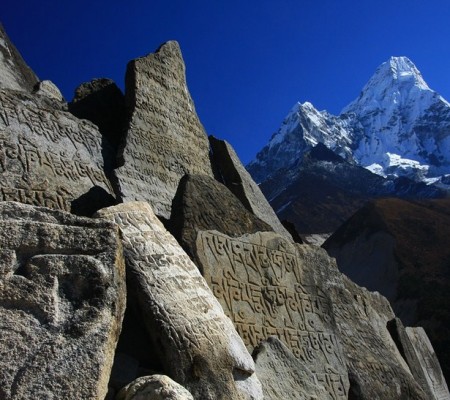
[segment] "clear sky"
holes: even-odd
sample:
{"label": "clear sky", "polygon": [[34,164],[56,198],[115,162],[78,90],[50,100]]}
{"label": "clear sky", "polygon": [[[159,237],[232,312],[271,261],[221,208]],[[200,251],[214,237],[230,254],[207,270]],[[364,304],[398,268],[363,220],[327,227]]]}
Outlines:
{"label": "clear sky", "polygon": [[296,101],[310,101],[319,109],[337,113],[358,95],[363,86],[379,65],[391,56],[408,56],[420,70],[430,87],[450,100],[450,0],[444,0],[219,0],[111,0],[107,1],[85,0],[2,0],[0,19],[9,35],[27,62],[41,79],[50,79],[59,86],[67,100],[71,100],[76,85],[93,78],[106,77],[113,79],[122,89],[127,61],[154,51],[163,42],[174,39],[180,43],[187,68],[188,84],[200,118],[208,133],[227,140],[234,146],[244,163],[249,162],[266,143]]}

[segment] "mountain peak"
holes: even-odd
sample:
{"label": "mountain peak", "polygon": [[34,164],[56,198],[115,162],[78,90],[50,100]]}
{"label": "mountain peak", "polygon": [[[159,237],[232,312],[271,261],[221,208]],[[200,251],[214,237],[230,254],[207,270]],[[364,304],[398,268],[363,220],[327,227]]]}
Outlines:
{"label": "mountain peak", "polygon": [[[399,57],[392,57],[385,64],[387,64],[390,70],[393,79],[399,81],[409,81],[420,88],[426,90],[430,90],[428,86],[424,80],[420,72],[412,61],[408,58],[404,56]],[[381,68],[384,64],[382,64]]]}

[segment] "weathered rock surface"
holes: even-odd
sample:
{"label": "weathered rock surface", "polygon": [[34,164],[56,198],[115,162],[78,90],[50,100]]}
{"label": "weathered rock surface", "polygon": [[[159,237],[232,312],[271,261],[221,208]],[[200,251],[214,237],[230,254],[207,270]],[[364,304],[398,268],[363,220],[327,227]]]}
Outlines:
{"label": "weathered rock surface", "polygon": [[395,399],[425,399],[425,395],[410,373],[387,329],[386,325],[394,316],[387,300],[378,294],[373,294],[359,287],[340,274],[334,261],[322,249],[306,245],[295,245],[278,234],[268,232],[232,238],[215,231],[202,231],[197,238],[196,253],[197,261],[207,281],[227,314],[232,318],[239,333],[250,350],[270,336],[277,336],[314,376],[333,399]]}
{"label": "weathered rock surface", "polygon": [[272,227],[274,231],[292,240],[292,236],[280,221],[258,186],[242,164],[233,148],[228,142],[209,136],[212,154],[212,158],[215,171],[223,184],[241,201],[245,208]]}
{"label": "weathered rock surface", "polygon": [[38,79],[34,73],[25,62],[20,54],[11,42],[2,25],[0,23],[0,88],[5,89],[21,90],[31,92],[38,81]]}
{"label": "weathered rock surface", "polygon": [[116,84],[111,79],[103,78],[99,78],[82,84],[76,88],[73,100],[69,104],[69,111],[78,118],[86,119],[94,123],[108,140],[111,145],[117,150],[117,147],[124,138],[127,117],[125,103],[125,98],[123,94]]}
{"label": "weathered rock surface", "polygon": [[441,365],[444,375],[448,381],[450,375],[450,303],[447,298],[450,288],[450,281],[448,273],[448,261],[450,257],[450,248],[448,244],[450,233],[450,199],[445,199],[422,201],[407,201],[396,199],[382,199],[370,203],[360,210],[327,240],[323,246],[331,256],[336,257],[340,270],[358,284],[379,292],[389,299],[397,316],[408,326],[422,326],[429,336]]}
{"label": "weathered rock surface", "polygon": [[304,364],[301,360],[297,359],[293,354],[280,340],[273,336],[259,344],[253,353],[256,367],[256,373],[262,385],[265,400],[293,399],[302,400],[331,400],[332,398],[323,387],[319,385],[315,376]]}
{"label": "weathered rock surface", "polygon": [[0,206],[0,249],[0,398],[4,400],[23,399],[104,399],[125,306],[125,271],[123,255],[117,227],[106,221],[94,221],[53,210],[10,202],[2,202]]}
{"label": "weathered rock surface", "polygon": [[49,80],[43,80],[45,81],[40,81],[36,84],[34,88],[33,93],[38,95],[41,96],[45,96],[56,101],[61,102],[65,102],[64,98],[61,92],[57,86],[52,82]]}
{"label": "weathered rock surface", "polygon": [[406,332],[416,352],[420,367],[422,368],[428,387],[432,389],[432,399],[441,400],[450,399],[450,394],[445,380],[441,370],[440,365],[432,346],[423,328],[419,327],[415,328],[406,327]]}
{"label": "weathered rock surface", "polygon": [[178,42],[171,41],[163,45],[153,54],[132,61],[128,64],[126,79],[126,101],[131,115],[125,144],[121,155],[123,166],[116,171],[122,201],[141,200],[149,202],[156,215],[166,218],[170,217],[172,200],[176,192],[180,179],[186,174],[200,174],[213,176],[209,159],[209,144],[205,131],[198,118],[186,84],[185,68]]}
{"label": "weathered rock surface", "polygon": [[131,383],[121,390],[116,397],[116,400],[195,400],[189,392],[189,391],[168,377],[163,375],[154,375],[150,376],[141,377]]}
{"label": "weathered rock surface", "polygon": [[148,204],[143,202],[131,202],[102,210],[96,215],[116,222],[120,227],[122,232],[126,259],[129,291],[136,296],[150,338],[161,355],[161,361],[167,374],[190,391],[196,399],[262,399],[260,383],[254,374],[254,363],[229,319],[225,317],[222,309],[196,267],[171,235],[166,230],[156,217]]}
{"label": "weathered rock surface", "polygon": [[204,230],[216,230],[231,236],[240,236],[246,233],[255,233],[259,231],[273,231],[272,227],[247,210],[228,188],[211,177],[203,175],[187,175],[182,178],[172,206],[172,213],[170,222],[171,230],[178,241],[190,255],[193,251],[198,232]]}
{"label": "weathered rock surface", "polygon": [[[5,89],[0,91],[0,201],[16,201],[33,205],[39,205],[57,209],[79,213],[77,209],[83,207],[83,203],[88,203],[95,209],[96,198],[101,206],[114,204],[113,191],[103,169],[103,160],[102,153],[104,146],[98,129],[89,121],[79,120],[69,113],[49,107],[44,97]],[[91,196],[100,190],[101,196]],[[102,200],[107,199],[106,205]]]}

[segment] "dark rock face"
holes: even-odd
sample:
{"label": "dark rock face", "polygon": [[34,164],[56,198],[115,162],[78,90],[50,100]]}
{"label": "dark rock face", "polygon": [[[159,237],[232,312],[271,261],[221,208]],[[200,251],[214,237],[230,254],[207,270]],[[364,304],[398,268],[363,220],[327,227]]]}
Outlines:
{"label": "dark rock face", "polygon": [[207,137],[195,111],[194,104],[187,89],[184,64],[178,43],[172,41],[161,46],[155,53],[130,62],[127,69],[126,83],[126,100],[130,115],[129,125],[123,150],[119,157],[124,165],[116,170],[120,195],[123,201],[140,200],[149,202],[157,215],[167,219],[170,217],[172,200],[175,195],[180,179],[186,174],[200,174],[213,176],[209,159],[209,146]]}
{"label": "dark rock face", "polygon": [[38,398],[91,399],[103,400],[106,394],[109,377],[125,307],[125,268],[117,227],[105,221],[95,221],[52,210],[11,202],[2,202],[0,206],[0,245],[1,249],[0,268],[0,398],[5,400]]}
{"label": "dark rock face", "polygon": [[11,42],[2,25],[0,23],[0,88],[5,89],[21,90],[31,92],[39,80],[32,70],[27,65],[20,54]]}
{"label": "dark rock face", "polygon": [[104,78],[100,78],[81,84],[75,91],[74,97],[72,101],[69,105],[69,110],[72,114],[81,119],[87,119],[95,124],[117,152],[118,145],[123,141],[126,127],[126,122],[127,118],[125,104],[125,98],[121,91],[112,80]]}
{"label": "dark rock face", "polygon": [[198,232],[202,230],[215,230],[231,236],[240,236],[246,233],[254,233],[260,231],[272,231],[273,228],[249,212],[235,196],[226,187],[209,176],[193,175],[186,175],[181,181],[176,195],[173,202],[170,229],[179,242],[188,253],[192,254]]}
{"label": "dark rock face", "polygon": [[231,145],[224,140],[220,140],[210,135],[209,139],[211,146],[212,158],[215,169],[220,181],[241,201],[245,208],[272,227],[274,231],[291,239],[291,235],[282,224],[259,188],[245,169]]}
{"label": "dark rock face", "polygon": [[336,257],[340,270],[357,283],[366,287],[370,290],[376,290],[387,296],[397,314],[406,325],[422,325],[427,332],[440,360],[444,374],[449,380],[450,368],[449,338],[450,334],[450,310],[447,298],[450,288],[448,265],[450,254],[448,239],[450,232],[450,201],[447,199],[412,202],[395,199],[385,199],[373,202],[359,211],[329,238],[324,245],[331,256]]}

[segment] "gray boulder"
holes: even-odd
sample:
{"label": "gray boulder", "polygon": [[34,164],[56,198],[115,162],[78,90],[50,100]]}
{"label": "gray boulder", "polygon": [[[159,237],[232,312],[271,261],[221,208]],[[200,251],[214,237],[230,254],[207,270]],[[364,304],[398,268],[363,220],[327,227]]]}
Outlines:
{"label": "gray boulder", "polygon": [[187,388],[196,399],[262,399],[260,383],[254,374],[254,363],[230,320],[226,318],[220,305],[213,295],[196,267],[171,234],[167,231],[156,217],[148,204],[143,202],[131,202],[99,211],[96,216],[116,222],[121,229],[127,266],[127,276],[129,292],[135,296],[151,342],[159,352],[165,372],[177,382]]}
{"label": "gray boulder", "polygon": [[95,221],[48,209],[4,201],[0,206],[0,378],[0,398],[4,400],[23,399],[104,399],[108,388],[108,382],[125,307],[125,270],[121,244],[118,238],[118,228],[107,221]]}
{"label": "gray boulder", "polygon": [[153,375],[151,376],[145,376],[137,379],[122,389],[116,397],[115,400],[194,400],[193,396],[185,388],[166,376],[162,375]]}

